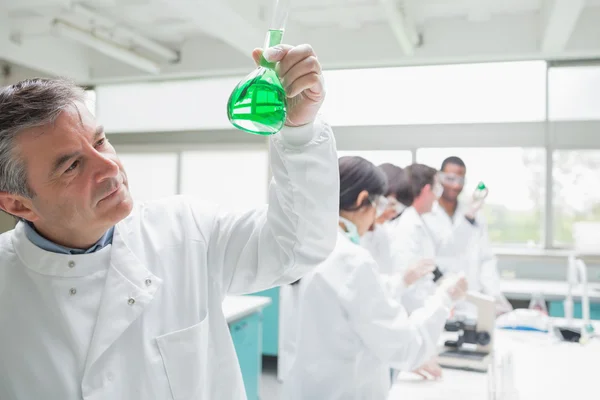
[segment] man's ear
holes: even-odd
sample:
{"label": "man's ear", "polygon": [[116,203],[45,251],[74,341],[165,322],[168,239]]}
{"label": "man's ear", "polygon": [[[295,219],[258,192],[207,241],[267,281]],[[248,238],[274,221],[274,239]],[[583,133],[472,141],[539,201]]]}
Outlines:
{"label": "man's ear", "polygon": [[37,214],[33,209],[31,200],[22,196],[12,194],[5,192],[0,192],[0,209],[16,217],[24,219],[30,221],[35,221],[39,218]]}
{"label": "man's ear", "polygon": [[433,186],[431,184],[427,184],[421,189],[421,193],[420,191],[419,196],[426,192],[431,192],[433,190]]}

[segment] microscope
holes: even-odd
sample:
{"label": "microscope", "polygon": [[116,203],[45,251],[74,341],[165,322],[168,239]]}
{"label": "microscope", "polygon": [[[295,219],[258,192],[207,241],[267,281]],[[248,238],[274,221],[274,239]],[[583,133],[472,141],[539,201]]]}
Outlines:
{"label": "microscope", "polygon": [[496,312],[495,299],[491,296],[469,291],[466,300],[477,308],[477,319],[462,318],[452,319],[445,324],[446,332],[455,333],[459,336],[454,340],[446,340],[438,356],[438,362],[443,367],[482,372],[487,372],[488,366],[492,360],[493,346]]}

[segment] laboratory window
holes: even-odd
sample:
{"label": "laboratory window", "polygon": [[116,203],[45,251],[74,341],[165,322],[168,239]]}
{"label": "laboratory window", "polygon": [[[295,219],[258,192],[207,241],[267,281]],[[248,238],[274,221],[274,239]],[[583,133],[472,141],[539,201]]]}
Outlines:
{"label": "laboratory window", "polygon": [[575,66],[573,67],[555,67],[549,69],[548,85],[549,119],[554,121],[565,120],[600,120],[600,107],[597,106],[600,102],[600,66]]}
{"label": "laboratory window", "polygon": [[118,155],[124,167],[128,177],[130,191],[135,202],[143,202],[147,201],[175,195],[177,192],[177,158],[178,156],[176,152],[159,153],[136,153],[118,152]]}
{"label": "laboratory window", "polygon": [[197,151],[187,151],[182,153],[182,173],[181,178],[182,194],[197,196],[208,202],[218,204],[228,210],[237,211],[244,211],[267,204],[269,175],[268,152],[266,148],[246,149],[222,149],[208,149]]}
{"label": "laboratory window", "polygon": [[553,186],[554,245],[558,247],[570,247],[573,243],[573,225],[577,222],[583,221],[588,222],[600,222],[600,186],[598,182],[600,167],[600,150],[561,150],[553,152]]}
{"label": "laboratory window", "polygon": [[541,121],[545,120],[546,63],[542,61],[524,61],[520,62],[510,62],[383,68],[336,70],[324,71],[328,91],[321,111],[333,126],[398,125],[464,123]]}
{"label": "laboratory window", "polygon": [[459,156],[465,163],[467,168],[465,186],[461,196],[461,201],[469,201],[477,184],[483,181],[490,190],[483,212],[488,224],[490,239],[494,245],[528,247],[540,247],[543,242],[543,231],[545,200],[545,150],[535,148],[425,148],[417,150],[417,162],[429,165],[437,169],[441,168],[442,161],[449,156]]}

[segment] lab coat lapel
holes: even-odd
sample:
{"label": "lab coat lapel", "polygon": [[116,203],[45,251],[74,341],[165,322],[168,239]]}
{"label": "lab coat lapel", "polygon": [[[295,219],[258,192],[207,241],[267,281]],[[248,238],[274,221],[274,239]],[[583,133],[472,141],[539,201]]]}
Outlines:
{"label": "lab coat lapel", "polygon": [[96,324],[86,361],[85,373],[89,372],[90,368],[102,355],[143,312],[153,299],[163,281],[148,271],[126,244],[124,233],[128,233],[127,228],[122,224],[118,224],[115,230],[111,252],[111,260],[100,305]]}

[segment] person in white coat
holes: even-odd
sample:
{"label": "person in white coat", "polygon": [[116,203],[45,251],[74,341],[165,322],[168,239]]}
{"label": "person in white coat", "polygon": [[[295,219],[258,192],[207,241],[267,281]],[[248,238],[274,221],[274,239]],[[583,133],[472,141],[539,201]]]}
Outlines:
{"label": "person in white coat", "polygon": [[[466,172],[466,166],[463,160],[456,156],[452,156],[445,159],[442,164],[440,177],[443,188],[443,194],[434,205],[431,212],[422,217],[431,231],[435,241],[440,243],[436,255],[444,271],[450,271],[454,272],[463,271],[468,279],[471,290],[477,291],[493,296],[496,300],[498,313],[508,312],[513,308],[500,290],[500,279],[497,268],[497,260],[491,248],[486,221],[479,211],[483,204],[483,199],[474,199],[470,201],[459,201],[459,197],[463,190]],[[461,227],[467,223],[473,227],[466,235]],[[465,240],[460,239],[459,235],[465,235]]]}
{"label": "person in white coat", "polygon": [[[400,217],[405,210],[412,205],[414,197],[408,175],[405,169],[390,163],[386,163],[377,167],[387,176],[388,188],[385,194],[388,201],[388,207],[376,221],[373,229],[365,234],[361,239],[361,243],[370,253],[376,261],[382,275],[383,280],[391,295],[403,304],[407,308],[413,310],[417,308],[413,305],[422,298],[420,285],[413,285],[418,281],[431,275],[435,268],[435,262],[430,259],[422,259],[413,264],[401,269],[393,265],[392,250],[393,234]],[[428,361],[413,372],[418,374],[425,378],[431,377],[438,378],[442,376],[442,370],[434,358]]]}
{"label": "person in white coat", "polygon": [[360,246],[361,237],[374,225],[378,209],[385,207],[384,196],[387,182],[382,172],[369,162],[359,157],[342,157],[339,162],[340,172],[340,215],[338,241],[332,254],[320,265],[301,280],[299,332],[295,360],[283,386],[283,397],[287,400],[312,400],[316,399],[339,400],[386,400],[390,387],[390,367],[409,371],[419,366],[436,352],[438,340],[453,303],[464,296],[467,287],[465,278],[446,278],[434,295],[430,297],[424,307],[408,316],[401,304],[388,294],[381,281],[378,266],[367,250]]}
{"label": "person in white coat", "polygon": [[[406,168],[413,200],[412,204],[402,214],[390,230],[391,238],[392,264],[399,274],[403,274],[412,266],[416,265],[420,260],[432,260],[436,262],[436,246],[430,233],[423,221],[422,215],[431,211],[432,206],[443,190],[435,169],[422,164],[412,164]],[[423,306],[425,299],[434,292],[436,286],[431,275],[425,275],[412,285],[411,294],[404,302],[405,307],[411,312]]]}
{"label": "person in white coat", "polygon": [[[173,399],[240,400],[246,398],[241,373],[221,305],[226,295],[254,292],[296,280],[328,257],[335,245],[339,180],[335,142],[330,128],[316,116],[324,97],[323,80],[319,64],[311,47],[282,45],[265,51],[265,57],[278,64],[289,101],[287,127],[269,139],[272,176],[268,206],[237,215],[183,196],[134,206],[128,187],[127,175],[104,131],[84,105],[84,91],[63,80],[33,79],[0,89],[0,209],[20,219],[15,229],[0,237],[0,400],[30,399]],[[252,55],[256,62],[262,53],[258,48]]]}
{"label": "person in white coat", "polygon": [[421,259],[401,270],[393,264],[393,253],[392,246],[393,238],[399,219],[404,211],[411,206],[414,198],[409,180],[405,170],[393,164],[387,163],[377,167],[387,176],[388,188],[385,194],[388,202],[388,207],[377,219],[372,229],[361,238],[361,243],[371,254],[380,268],[381,273],[388,278],[394,291],[393,295],[404,296],[410,296],[410,292],[405,290],[420,279],[432,273],[435,267],[433,260],[427,259]]}

